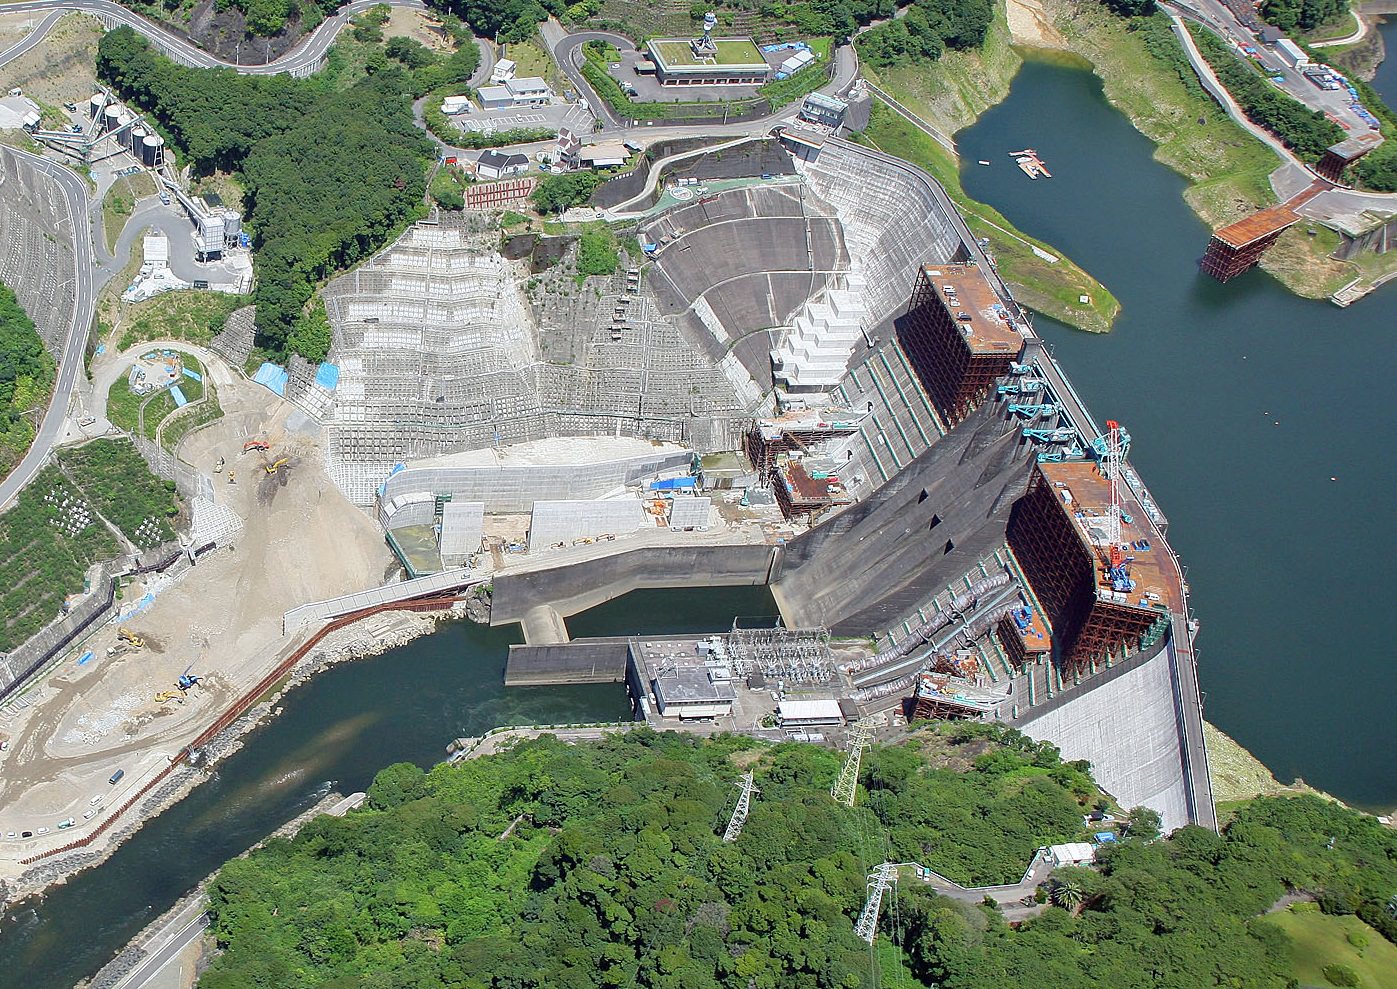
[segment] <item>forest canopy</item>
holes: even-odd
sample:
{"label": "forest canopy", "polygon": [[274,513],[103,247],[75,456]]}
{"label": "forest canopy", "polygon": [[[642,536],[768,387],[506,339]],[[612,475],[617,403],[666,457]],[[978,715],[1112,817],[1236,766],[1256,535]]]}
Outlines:
{"label": "forest canopy", "polygon": [[33,439],[34,431],[54,379],[55,362],[45,349],[34,325],[11,289],[0,283],[0,477],[21,459]]}
{"label": "forest canopy", "polygon": [[254,232],[258,344],[283,355],[319,281],[378,250],[421,209],[431,146],[414,124],[408,95],[414,83],[404,70],[391,66],[339,92],[313,79],[239,74],[230,69],[194,69],[181,66],[158,54],[129,27],[109,32],[98,45],[97,72],[125,99],[149,111],[201,175],[218,169],[239,172],[246,195],[246,225]]}
{"label": "forest canopy", "polygon": [[[1063,763],[1054,749],[997,726],[958,726],[868,752],[857,808],[839,806],[827,792],[840,767],[839,753],[793,742],[773,747],[734,735],[705,739],[644,729],[575,747],[547,738],[456,766],[391,765],[374,780],[367,806],[342,818],[323,817],[223,868],[209,888],[215,934],[225,949],[199,983],[203,989],[298,987],[398,989],[639,986],[660,989],[865,987],[897,968],[918,984],[960,989],[1196,988],[1281,989],[1287,985],[1288,936],[1259,917],[1289,886],[1316,890],[1325,909],[1371,916],[1397,881],[1397,839],[1371,819],[1313,798],[1256,801],[1221,836],[1193,827],[1157,842],[1146,827],[1101,852],[1099,869],[1060,870],[1048,903],[1016,929],[994,908],[937,895],[907,870],[886,908],[876,956],[853,933],[870,867],[885,859],[920,862],[962,883],[1014,882],[1038,846],[1084,836],[1084,812],[1104,802],[1081,763]],[[752,769],[760,792],[737,842],[721,839],[743,769]]]}

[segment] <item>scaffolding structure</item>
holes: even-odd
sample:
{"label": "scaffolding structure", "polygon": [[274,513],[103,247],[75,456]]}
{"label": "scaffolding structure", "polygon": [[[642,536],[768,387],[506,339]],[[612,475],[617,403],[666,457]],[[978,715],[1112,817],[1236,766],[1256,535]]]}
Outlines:
{"label": "scaffolding structure", "polygon": [[834,678],[836,670],[833,655],[829,647],[830,633],[827,628],[793,630],[778,626],[774,628],[741,628],[735,622],[727,644],[734,674],[744,678],[758,672],[768,679],[791,683],[824,684]]}

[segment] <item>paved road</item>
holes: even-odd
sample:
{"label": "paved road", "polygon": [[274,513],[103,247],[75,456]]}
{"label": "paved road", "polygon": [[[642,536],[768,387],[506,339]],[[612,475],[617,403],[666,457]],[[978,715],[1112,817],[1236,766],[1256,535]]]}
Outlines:
{"label": "paved road", "polygon": [[[233,67],[246,74],[307,74],[318,68],[327,50],[352,16],[382,2],[395,7],[427,9],[423,0],[355,0],[324,21],[294,48],[271,62],[259,65],[233,65],[203,50],[184,37],[159,24],[151,21],[111,0],[25,0],[4,6],[5,14],[52,11],[56,16],[48,17],[10,51],[22,54],[41,40],[63,12],[82,12],[100,16],[107,24],[127,24],[149,39],[173,59],[189,66],[208,68],[224,66]],[[255,48],[249,43],[249,56],[255,55]]]}
{"label": "paved road", "polygon": [[7,149],[6,153],[17,155],[27,164],[56,181],[66,201],[68,226],[72,234],[75,270],[67,275],[75,282],[73,311],[66,339],[59,358],[58,376],[53,399],[42,420],[29,450],[20,462],[0,484],[0,508],[7,506],[24,486],[39,472],[54,444],[63,431],[70,398],[83,368],[83,356],[95,306],[96,290],[94,283],[92,244],[89,232],[87,188],[84,180],[65,166],[17,149]]}
{"label": "paved road", "polygon": [[210,924],[206,900],[201,896],[194,899],[167,922],[162,931],[154,936],[149,943],[154,946],[149,953],[131,972],[116,983],[113,989],[139,989],[156,976],[190,944],[201,937]]}

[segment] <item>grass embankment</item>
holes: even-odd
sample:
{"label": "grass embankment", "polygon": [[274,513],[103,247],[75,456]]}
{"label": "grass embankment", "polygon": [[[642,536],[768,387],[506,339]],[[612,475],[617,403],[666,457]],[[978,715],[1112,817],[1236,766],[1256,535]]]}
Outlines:
{"label": "grass embankment", "polygon": [[[1267,921],[1281,928],[1291,938],[1291,975],[1303,986],[1355,985],[1368,989],[1397,989],[1397,948],[1377,931],[1356,916],[1334,916],[1321,913],[1313,903],[1299,903],[1287,910],[1268,916]],[[1357,975],[1357,981],[1335,981],[1329,977],[1337,974],[1332,966],[1342,966]]]}
{"label": "grass embankment", "polygon": [[1210,723],[1204,722],[1204,734],[1214,798],[1220,817],[1229,818],[1241,807],[1256,797],[1295,794],[1307,794],[1325,796],[1299,780],[1289,785],[1280,783],[1266,766],[1238,742]]}
{"label": "grass embankment", "polygon": [[[1072,50],[1087,59],[1102,82],[1107,98],[1130,119],[1134,126],[1157,145],[1154,157],[1191,181],[1184,198],[1199,217],[1215,229],[1276,202],[1267,177],[1280,163],[1275,153],[1235,124],[1201,86],[1162,13],[1147,20],[1126,21],[1092,0],[1044,0],[1045,10]],[[1327,257],[1338,238],[1322,229],[1312,238],[1304,225],[1292,227],[1264,257],[1261,265],[1295,294],[1313,298],[1327,297],[1358,272]]]}
{"label": "grass embankment", "polygon": [[[1025,236],[997,211],[968,197],[963,191],[956,162],[940,144],[887,107],[875,101],[869,127],[862,136],[863,142],[909,161],[927,171],[942,184],[963,215],[974,236],[988,239],[1001,276],[1010,284],[1018,301],[1034,310],[1068,324],[1092,332],[1107,332],[1121,306],[1107,288],[1048,244]],[[1034,247],[1059,259],[1054,263],[1034,253]],[[1091,301],[1085,305],[1078,300],[1083,294]]]}
{"label": "grass embankment", "polygon": [[[113,383],[108,392],[107,407],[107,419],[116,427],[134,435],[139,433],[148,439],[154,439],[160,423],[176,412],[178,407],[168,388],[150,395],[138,395],[129,387],[128,378],[125,374]],[[189,403],[198,402],[204,395],[205,368],[194,356],[178,351],[185,368],[201,376],[199,381],[182,375],[176,383]]]}
{"label": "grass embankment", "polygon": [[980,51],[947,50],[936,63],[877,69],[866,64],[861,67],[863,75],[948,136],[974,123],[979,115],[1005,98],[1023,59],[1013,47],[1003,5],[999,5]]}
{"label": "grass embankment", "polygon": [[181,340],[200,345],[208,345],[216,334],[221,331],[229,314],[247,303],[246,297],[219,292],[200,290],[186,290],[165,293],[133,306],[127,305],[122,333],[115,347],[122,351],[144,342],[156,340]]}
{"label": "grass embankment", "polygon": [[104,234],[108,251],[113,251],[121,233],[132,214],[136,203],[140,198],[155,195],[157,191],[154,182],[148,174],[142,172],[135,175],[122,177],[115,181],[104,197],[102,205]]}

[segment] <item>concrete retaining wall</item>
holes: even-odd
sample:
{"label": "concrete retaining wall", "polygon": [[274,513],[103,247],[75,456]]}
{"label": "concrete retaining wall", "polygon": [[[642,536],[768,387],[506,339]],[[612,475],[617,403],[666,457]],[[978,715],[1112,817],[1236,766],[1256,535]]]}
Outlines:
{"label": "concrete retaining wall", "polygon": [[636,549],[613,556],[521,574],[505,574],[493,580],[491,625],[522,623],[535,608],[553,608],[562,616],[574,615],[640,588],[764,585],[780,573],[781,548],[763,545],[685,546]]}
{"label": "concrete retaining wall", "polygon": [[591,639],[565,644],[529,645],[514,644],[510,646],[504,681],[506,686],[548,685],[592,683],[618,683],[625,682],[629,640],[623,636]]}

